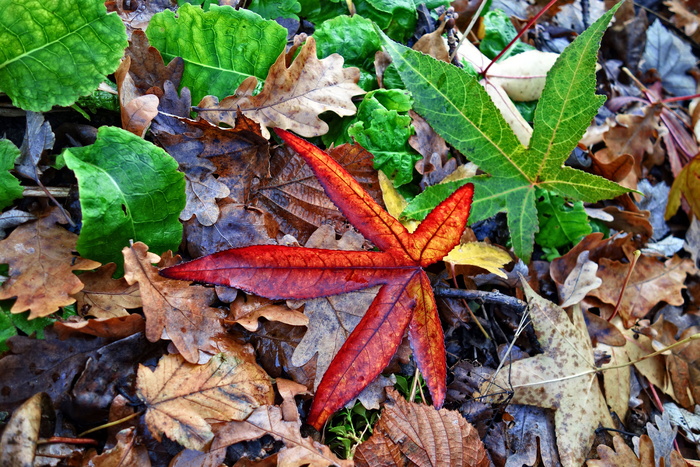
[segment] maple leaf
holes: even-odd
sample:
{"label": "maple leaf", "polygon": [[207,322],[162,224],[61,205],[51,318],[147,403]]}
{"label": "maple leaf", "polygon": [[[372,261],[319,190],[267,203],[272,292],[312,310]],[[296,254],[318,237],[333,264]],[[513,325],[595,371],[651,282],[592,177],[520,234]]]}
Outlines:
{"label": "maple leaf", "polygon": [[10,265],[9,279],[4,282],[0,288],[0,300],[17,297],[11,309],[11,313],[19,313],[30,310],[29,319],[47,316],[62,307],[73,303],[77,300],[71,296],[83,289],[83,284],[72,271],[77,270],[88,270],[97,268],[101,263],[78,257],[74,253],[78,236],[58,225],[63,219],[63,215],[57,210],[53,210],[50,214],[38,220],[22,225],[13,231],[8,237],[0,242],[0,263],[5,263]]}
{"label": "maple leaf", "polygon": [[445,396],[446,365],[442,330],[429,278],[422,268],[442,259],[458,243],[468,216],[473,191],[471,185],[465,185],[432,211],[411,235],[400,222],[386,212],[343,168],[317,147],[283,130],[276,129],[277,134],[307,161],[330,198],[358,230],[382,251],[343,251],[263,245],[228,250],[160,271],[165,277],[193,280],[234,287],[272,299],[310,299],[360,290],[378,285],[382,286],[363,318],[351,334],[331,364],[318,388],[309,416],[309,423],[319,429],[330,415],[360,393],[387,365],[400,343],[407,327],[417,363],[427,382],[435,407],[441,407]]}
{"label": "maple leaf", "polygon": [[216,421],[223,422],[246,419],[258,406],[273,403],[274,395],[269,377],[259,366],[242,360],[234,355],[216,354],[206,365],[194,365],[185,361],[180,355],[167,355],[161,358],[155,370],[139,365],[137,380],[137,393],[147,408],[145,418],[151,432],[158,441],[164,433],[171,439],[190,449],[200,449],[213,439],[210,422]]}
{"label": "maple leaf", "polygon": [[537,295],[523,279],[523,287],[528,298],[533,326],[544,353],[536,356],[516,361],[505,367],[493,380],[482,385],[481,392],[488,395],[491,385],[498,387],[514,387],[512,403],[555,409],[555,429],[561,462],[565,466],[578,466],[582,465],[600,423],[607,427],[613,426],[606,402],[598,384],[591,342],[580,310],[574,309],[573,324],[563,309]]}
{"label": "maple leaf", "polygon": [[251,94],[257,85],[257,78],[252,76],[243,81],[234,96],[227,97],[220,102],[213,96],[207,96],[199,104],[200,116],[216,124],[223,122],[233,126],[237,109],[242,113],[265,126],[289,129],[307,137],[319,136],[328,132],[329,126],[317,116],[323,112],[331,111],[341,116],[355,115],[356,110],[351,98],[366,93],[356,84],[360,76],[359,69],[352,67],[343,69],[343,58],[337,54],[333,54],[321,60],[317,58],[315,41],[313,37],[309,37],[290,67],[286,67],[286,56],[283,52],[269,70],[263,89],[260,93],[254,96]]}
{"label": "maple leaf", "polygon": [[[507,211],[509,230],[516,255],[528,262],[533,250],[534,236],[538,229],[536,204],[536,186],[565,196],[588,202],[611,198],[630,190],[602,178],[563,165],[605,98],[595,94],[595,58],[600,39],[617,7],[614,7],[577,38],[560,56],[549,72],[534,118],[534,129],[527,149],[518,139],[475,77],[458,68],[395,43],[382,34],[385,49],[414,100],[414,110],[427,120],[437,133],[490,175],[471,178],[476,193],[470,223],[485,219],[501,211]],[[413,200],[412,205],[433,194],[429,188]]]}

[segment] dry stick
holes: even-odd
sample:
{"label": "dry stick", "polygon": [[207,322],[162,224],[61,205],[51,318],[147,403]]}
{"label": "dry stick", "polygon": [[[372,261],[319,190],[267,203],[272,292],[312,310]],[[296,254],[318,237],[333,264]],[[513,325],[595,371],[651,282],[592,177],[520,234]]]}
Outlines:
{"label": "dry stick", "polygon": [[641,254],[641,250],[637,250],[634,252],[634,256],[630,264],[628,272],[624,281],[615,307],[612,315],[608,320],[609,323],[618,313],[624,294],[626,288],[628,284],[635,266]]}
{"label": "dry stick", "polygon": [[136,417],[142,414],[145,411],[139,411],[127,416],[112,422],[107,423],[97,427],[90,429],[79,434],[78,437],[83,437],[84,435],[92,433],[96,431],[114,426],[123,423]]}
{"label": "dry stick", "polygon": [[523,301],[516,298],[501,293],[497,291],[490,292],[477,290],[468,290],[456,289],[445,287],[436,287],[434,290],[435,296],[447,298],[459,298],[467,300],[472,300],[479,301],[483,303],[498,304],[503,305],[518,311],[522,311],[527,308],[527,304]]}
{"label": "dry stick", "polygon": [[79,437],[77,438],[65,437],[61,437],[55,436],[47,439],[38,441],[37,445],[49,444],[58,443],[68,444],[85,445],[96,445],[98,444],[97,440],[90,438],[83,438]]}

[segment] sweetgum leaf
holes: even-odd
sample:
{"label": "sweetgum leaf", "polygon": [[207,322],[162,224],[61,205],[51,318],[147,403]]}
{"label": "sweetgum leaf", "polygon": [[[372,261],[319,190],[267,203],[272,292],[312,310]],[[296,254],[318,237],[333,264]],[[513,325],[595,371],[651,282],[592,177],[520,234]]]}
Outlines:
{"label": "sweetgum leaf", "polygon": [[270,67],[285,48],[287,30],[271,20],[265,20],[255,13],[245,10],[235,10],[229,6],[212,5],[207,12],[186,3],[175,13],[169,10],[154,15],[146,32],[151,45],[158,49],[166,63],[176,57],[182,57],[185,65],[181,86],[189,87],[194,102],[198,102],[206,95],[210,94],[222,98],[233,94],[242,81],[252,75],[264,80]]}
{"label": "sweetgum leaf", "polygon": [[54,2],[34,0],[0,0],[0,87],[12,100],[14,105],[24,109],[39,112],[48,111],[53,105],[68,106],[74,103],[78,98],[89,94],[116,69],[127,45],[125,26],[116,14],[108,14],[102,0],[65,0]]}
{"label": "sweetgum leaf", "polygon": [[20,155],[20,151],[10,140],[4,139],[0,139],[0,209],[4,208],[12,204],[12,201],[22,196],[23,190],[18,179],[11,175],[8,171],[14,168],[15,161]]}
{"label": "sweetgum leaf", "polygon": [[120,266],[124,263],[121,251],[132,240],[147,243],[152,251],[160,253],[169,249],[176,250],[182,238],[182,226],[177,218],[185,205],[185,184],[183,174],[177,171],[177,162],[161,149],[122,129],[104,126],[99,129],[96,144],[80,148],[69,148],[63,153],[67,166],[75,171],[79,186],[83,225],[76,248],[84,257],[93,258],[103,263],[113,262]]}
{"label": "sweetgum leaf", "polygon": [[[473,178],[476,195],[470,219],[472,223],[489,217],[500,211],[508,211],[508,223],[515,254],[529,262],[538,225],[535,203],[535,187],[539,186],[563,196],[587,202],[615,197],[629,190],[603,178],[563,166],[564,161],[580,139],[604,98],[595,94],[595,59],[601,37],[618,6],[604,15],[574,41],[560,56],[550,72],[536,111],[534,130],[529,149],[522,146],[475,77],[453,66],[394,43],[383,36],[385,48],[415,101],[414,110],[423,116],[439,134],[491,176]],[[419,203],[420,195],[412,202]]]}

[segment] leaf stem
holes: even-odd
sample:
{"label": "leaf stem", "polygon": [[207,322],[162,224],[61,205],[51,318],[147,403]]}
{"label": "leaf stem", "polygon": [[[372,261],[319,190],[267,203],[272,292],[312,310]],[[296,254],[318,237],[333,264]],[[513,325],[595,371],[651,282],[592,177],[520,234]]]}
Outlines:
{"label": "leaf stem", "polygon": [[612,316],[608,319],[608,323],[617,315],[622,302],[623,297],[627,286],[630,280],[632,273],[637,262],[641,254],[641,250],[636,250],[633,257],[626,277],[624,281],[615,307]]}
{"label": "leaf stem", "polygon": [[518,33],[495,58],[493,58],[486,68],[480,73],[482,77],[486,78],[487,73],[491,66],[501,58],[513,45],[517,41],[521,38],[524,33],[534,25],[545,12],[555,4],[557,0],[550,0],[535,16],[528,21],[525,25]]}
{"label": "leaf stem", "polygon": [[78,437],[82,437],[93,432],[103,429],[118,425],[134,418],[142,414],[145,411],[139,411],[127,416],[112,422],[107,423],[97,427],[90,429],[79,434]]}

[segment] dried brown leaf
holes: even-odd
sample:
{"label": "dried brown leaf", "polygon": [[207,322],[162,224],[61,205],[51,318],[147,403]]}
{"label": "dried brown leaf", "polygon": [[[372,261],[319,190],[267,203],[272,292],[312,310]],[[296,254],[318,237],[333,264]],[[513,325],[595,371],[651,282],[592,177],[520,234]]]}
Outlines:
{"label": "dried brown leaf", "polygon": [[[50,419],[56,419],[50,397],[45,393],[41,392],[34,395],[25,402],[15,411],[5,427],[0,442],[0,465],[11,467],[33,466],[40,432],[44,431],[43,436],[53,436],[53,428],[49,428],[47,433],[46,426],[41,430],[43,424]],[[42,421],[42,414],[47,418]]]}
{"label": "dried brown leaf", "polygon": [[566,279],[564,283],[559,289],[559,295],[562,302],[560,306],[563,308],[574,305],[584,299],[589,292],[597,288],[602,284],[602,280],[596,276],[598,265],[594,262],[589,260],[589,251],[582,251],[579,255],[575,266]]}
{"label": "dried brown leaf", "polygon": [[71,317],[67,320],[54,322],[54,329],[57,333],[60,339],[65,339],[71,336],[82,334],[111,339],[120,339],[144,331],[145,327],[145,322],[142,316],[138,314],[129,314],[131,315],[108,318],[99,318],[83,320],[78,317]]}
{"label": "dried brown leaf", "polygon": [[195,216],[200,224],[204,226],[210,226],[216,223],[219,218],[220,211],[215,199],[227,198],[230,194],[230,191],[228,187],[213,177],[212,173],[204,167],[200,166],[188,169],[185,174],[186,188],[186,205],[179,217],[181,221],[186,221]]}
{"label": "dried brown leaf", "polygon": [[560,459],[564,466],[578,466],[582,464],[595,436],[595,431],[601,424],[607,427],[614,426],[596,376],[597,369],[591,344],[581,312],[575,307],[573,311],[573,323],[563,309],[536,294],[524,280],[523,285],[528,300],[533,327],[544,353],[514,362],[502,370],[492,381],[482,384],[481,393],[488,395],[494,390],[490,387],[512,387],[514,391],[512,401],[516,403],[555,409],[555,427]]}
{"label": "dried brown leaf", "polygon": [[339,459],[332,453],[328,447],[309,438],[303,438],[300,433],[301,421],[283,421],[281,409],[275,406],[263,406],[258,408],[244,421],[228,423],[217,432],[217,436],[212,445],[212,450],[221,448],[242,441],[253,440],[268,434],[283,442],[285,446],[278,454],[277,465],[292,467],[306,465],[313,467],[326,467],[330,465],[344,467],[353,465],[352,461]]}
{"label": "dried brown leaf", "polygon": [[179,86],[184,69],[184,60],[180,57],[174,57],[166,67],[159,51],[150,45],[146,35],[142,30],[135,30],[131,36],[129,46],[125,51],[125,55],[131,58],[131,65],[128,70],[135,86],[141,95],[154,94],[159,98],[163,96],[165,81],[171,81],[175,87]]}
{"label": "dried brown leaf", "polygon": [[140,444],[134,427],[124,429],[116,434],[117,444],[112,448],[107,450],[100,455],[92,458],[90,461],[90,466],[101,467],[126,467],[131,466],[150,467],[151,464],[147,449],[144,445]]}
{"label": "dried brown leaf", "polygon": [[640,438],[640,456],[638,457],[619,435],[614,435],[613,440],[614,450],[608,446],[602,444],[597,447],[597,451],[600,459],[587,460],[587,467],[619,467],[623,466],[636,467],[656,467],[653,454],[654,450],[653,445],[648,436],[644,435]]}
{"label": "dried brown leaf", "polygon": [[435,59],[450,63],[449,51],[442,37],[446,22],[442,22],[436,30],[431,33],[425,34],[413,45],[412,49],[431,56]]}
{"label": "dried brown leaf", "polygon": [[616,117],[615,123],[604,135],[604,140],[614,156],[620,156],[624,154],[630,154],[635,160],[635,169],[638,176],[642,175],[643,162],[646,156],[654,154],[658,147],[652,142],[658,137],[659,119],[659,112],[656,107],[650,106],[645,108],[645,112],[643,116],[620,114]]}
{"label": "dried brown leaf", "polygon": [[151,264],[160,262],[160,257],[147,251],[149,247],[137,241],[132,247],[123,249],[125,261],[125,280],[130,284],[138,283],[143,303],[143,310],[146,317],[146,336],[152,343],[164,337],[164,332],[187,361],[194,363],[200,360],[199,351],[215,353],[211,338],[225,331],[220,321],[220,310],[208,306],[214,301],[214,289],[191,285],[187,282],[169,279],[159,276],[157,268]]}
{"label": "dried brown leaf", "polygon": [[252,332],[256,331],[259,327],[258,322],[258,318],[264,318],[270,321],[277,321],[296,326],[307,326],[309,321],[308,317],[299,311],[292,310],[285,306],[276,304],[271,300],[265,298],[243,294],[239,294],[235,301],[230,305],[231,312],[227,321],[241,325],[246,329]]}
{"label": "dried brown leaf", "polygon": [[605,303],[616,305],[622,292],[622,300],[619,308],[625,327],[632,327],[636,321],[647,315],[658,303],[663,302],[677,306],[683,305],[684,301],[681,291],[685,288],[684,282],[687,274],[693,272],[695,268],[692,261],[675,256],[665,262],[651,256],[641,255],[635,266],[629,281],[623,291],[623,285],[631,264],[603,258],[599,258],[599,265],[598,276],[604,281],[600,287],[589,292],[589,296],[595,297]]}
{"label": "dried brown leaf", "polygon": [[[331,111],[341,116],[354,115],[356,110],[351,98],[365,93],[357,84],[359,77],[359,69],[353,67],[343,68],[343,58],[335,53],[319,61],[317,57],[314,37],[309,37],[290,67],[286,66],[285,54],[283,52],[270,69],[262,91],[254,97],[244,90],[255,88],[256,78],[252,76],[242,83],[234,96],[227,97],[220,102],[214,96],[206,96],[199,105],[201,117],[217,124],[223,122],[233,126],[235,114],[239,111],[265,126],[287,129],[306,137],[319,136],[328,132],[328,125],[317,116],[323,112]],[[265,138],[269,136],[263,128]]]}
{"label": "dried brown leaf", "polygon": [[[491,464],[483,445],[475,428],[469,424],[459,412],[443,409],[437,410],[431,406],[406,402],[395,390],[391,389],[387,391],[394,403],[387,404],[381,417],[374,429],[374,434],[357,448],[358,455],[365,459],[376,457],[383,459],[390,459],[396,456],[387,439],[393,444],[398,445],[402,455],[413,465],[424,466],[471,466],[485,467]],[[386,452],[378,452],[375,443],[388,447]],[[372,446],[366,454],[367,446]],[[379,439],[375,442],[375,437]]]}
{"label": "dried brown leaf", "polygon": [[74,295],[78,312],[82,316],[91,316],[95,318],[111,318],[128,316],[126,309],[134,309],[142,306],[138,285],[129,285],[124,278],[114,279],[112,277],[116,269],[116,264],[108,263],[93,271],[83,273],[79,277],[80,281],[84,284],[84,288]]}
{"label": "dried brown leaf", "polygon": [[157,440],[161,440],[163,434],[189,449],[200,450],[214,438],[209,422],[224,422],[246,419],[258,406],[273,403],[274,395],[269,377],[259,366],[243,361],[236,356],[223,354],[215,355],[206,365],[196,365],[186,362],[180,355],[165,355],[154,371],[140,364],[137,379],[137,393],[147,408],[145,418],[150,430]]}
{"label": "dried brown leaf", "polygon": [[140,137],[144,136],[153,119],[158,113],[159,100],[157,96],[152,94],[142,94],[136,87],[133,79],[129,72],[131,64],[131,57],[127,55],[115,72],[120,105],[122,127]]}
{"label": "dried brown leaf", "polygon": [[0,263],[9,264],[9,277],[0,287],[0,300],[17,297],[10,311],[15,314],[30,310],[29,319],[47,316],[62,307],[73,303],[77,300],[71,296],[83,289],[84,285],[72,271],[96,269],[101,263],[78,257],[74,253],[78,236],[57,225],[62,221],[63,217],[58,210],[53,210],[49,215],[35,221],[21,225],[6,238],[0,242]]}

